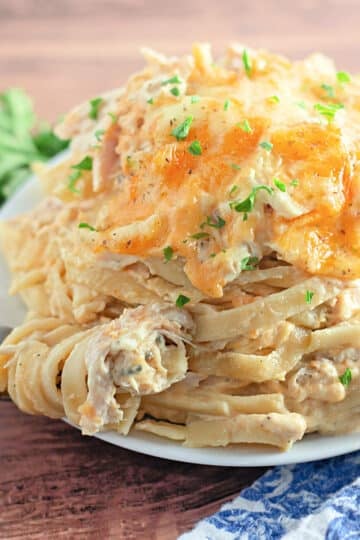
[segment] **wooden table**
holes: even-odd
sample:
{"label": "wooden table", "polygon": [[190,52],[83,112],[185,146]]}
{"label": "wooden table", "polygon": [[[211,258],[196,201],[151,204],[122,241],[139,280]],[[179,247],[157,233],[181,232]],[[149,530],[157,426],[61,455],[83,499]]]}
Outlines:
{"label": "wooden table", "polygon": [[[38,116],[51,121],[75,104],[106,89],[121,85],[129,74],[143,65],[138,48],[145,44],[168,53],[188,52],[192,40],[211,40],[217,52],[229,41],[238,40],[255,47],[268,47],[296,58],[315,50],[321,50],[335,58],[340,69],[359,69],[358,47],[360,12],[358,0],[326,1],[304,0],[300,3],[278,0],[256,1],[181,0],[177,2],[136,0],[46,0],[0,0],[0,89],[12,86],[23,87],[33,96]],[[11,403],[0,402],[0,538],[9,539],[31,538],[44,539],[60,538],[158,540],[173,540],[181,532],[189,529],[199,519],[215,511],[263,472],[259,469],[231,469],[190,465],[156,459],[116,448],[94,439],[84,438],[75,430],[61,422],[22,415]]]}

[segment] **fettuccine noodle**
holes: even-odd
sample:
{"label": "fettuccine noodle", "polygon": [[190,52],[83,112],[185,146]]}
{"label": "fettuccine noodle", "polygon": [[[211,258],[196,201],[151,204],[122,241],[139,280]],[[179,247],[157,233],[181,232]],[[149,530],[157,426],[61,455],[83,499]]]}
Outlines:
{"label": "fettuccine noodle", "polygon": [[70,154],[61,164],[48,169],[36,167],[47,197],[30,213],[1,224],[1,245],[12,274],[11,294],[20,294],[28,309],[27,319],[0,345],[0,391],[6,391],[22,411],[57,418],[66,417],[88,435],[112,429],[124,435],[137,429],[193,447],[224,446],[233,443],[257,443],[286,449],[309,432],[330,433],[360,431],[360,230],[358,217],[360,209],[360,79],[341,72],[326,58],[316,54],[297,64],[263,51],[246,50],[242,45],[230,45],[224,57],[214,62],[208,45],[195,45],[191,56],[170,59],[146,49],[147,66],[122,88],[96,98],[69,113],[57,130],[60,136],[72,139]]}

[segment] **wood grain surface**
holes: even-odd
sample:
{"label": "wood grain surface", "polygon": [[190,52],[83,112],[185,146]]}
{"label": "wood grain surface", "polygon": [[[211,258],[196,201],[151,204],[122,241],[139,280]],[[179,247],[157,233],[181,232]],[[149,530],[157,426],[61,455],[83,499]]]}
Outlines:
{"label": "wood grain surface", "polygon": [[[132,72],[143,65],[139,50],[143,44],[170,54],[188,52],[193,41],[211,41],[219,53],[227,42],[237,40],[254,47],[266,47],[297,58],[319,49],[335,58],[340,69],[360,69],[359,47],[360,7],[358,0],[312,1],[291,2],[287,0],[248,1],[188,0],[173,1],[163,0],[0,0],[0,90],[12,86],[23,87],[34,99],[37,112],[41,118],[52,121],[75,104],[109,88],[121,85]],[[117,448],[97,440],[83,437],[75,430],[61,422],[22,415],[11,403],[0,402],[0,539],[93,539],[172,540],[201,518],[215,511],[263,472],[259,469],[232,469],[189,465],[152,458]]]}
{"label": "wood grain surface", "polygon": [[158,459],[121,449],[92,438],[82,437],[79,432],[60,421],[53,421],[43,418],[25,416],[10,403],[0,402],[1,427],[0,432],[0,457],[1,467],[0,490],[0,538],[7,539],[66,539],[79,538],[84,539],[169,540],[177,538],[178,534],[189,529],[200,518],[216,511],[222,503],[230,499],[262,473],[263,469],[237,469],[216,467],[198,466]]}

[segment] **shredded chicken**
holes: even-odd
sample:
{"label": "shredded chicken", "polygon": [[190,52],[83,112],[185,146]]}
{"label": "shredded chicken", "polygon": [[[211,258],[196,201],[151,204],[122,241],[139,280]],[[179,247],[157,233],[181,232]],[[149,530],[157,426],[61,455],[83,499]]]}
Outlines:
{"label": "shredded chicken", "polygon": [[120,318],[102,326],[94,335],[89,342],[86,355],[86,363],[88,371],[88,379],[87,383],[89,391],[86,402],[80,409],[81,417],[80,424],[85,434],[92,434],[105,425],[122,419],[123,412],[116,398],[116,393],[127,391],[134,395],[144,395],[161,392],[176,382],[184,378],[187,370],[187,357],[184,342],[189,340],[193,321],[188,313],[172,306],[162,305],[150,305],[124,311]]}

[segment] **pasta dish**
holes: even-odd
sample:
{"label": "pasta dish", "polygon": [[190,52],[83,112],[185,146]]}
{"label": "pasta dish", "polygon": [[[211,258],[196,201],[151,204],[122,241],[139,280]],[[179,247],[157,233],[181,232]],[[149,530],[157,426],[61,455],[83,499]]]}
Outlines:
{"label": "pasta dish", "polygon": [[66,417],[88,435],[110,429],[126,435],[132,430],[141,430],[194,447],[247,443],[264,444],[286,449],[309,432],[332,434],[360,431],[360,78],[336,69],[332,61],[318,54],[293,63],[282,57],[236,44],[229,46],[223,57],[214,62],[209,45],[194,45],[191,55],[175,59],[144,49],[147,67],[129,79],[126,86],[95,98],[71,111],[57,128],[58,136],[72,141],[69,154],[56,166],[34,165],[46,195],[37,209],[1,224],[1,246],[12,274],[11,294],[20,294],[29,311],[25,320],[0,346],[0,391],[7,392],[21,410],[54,418]]}

